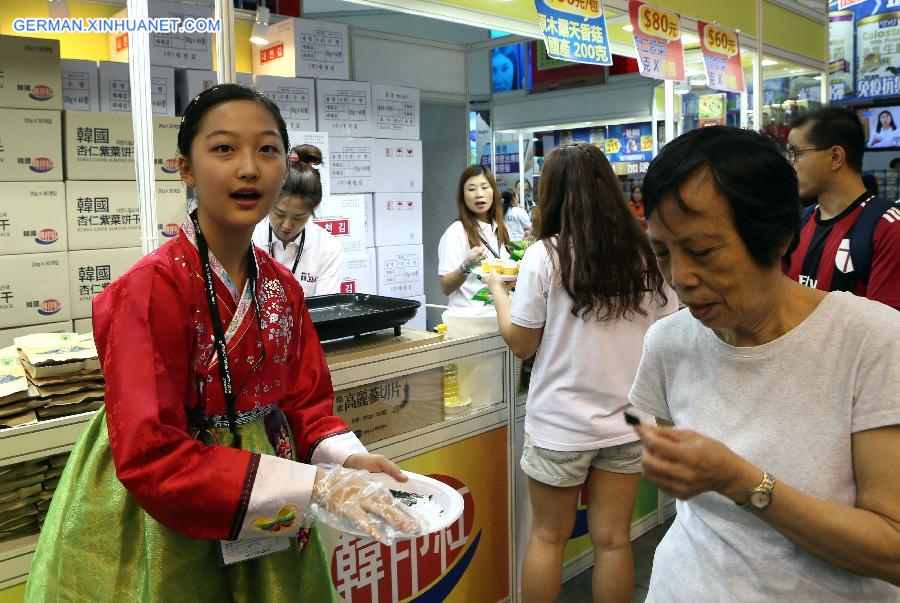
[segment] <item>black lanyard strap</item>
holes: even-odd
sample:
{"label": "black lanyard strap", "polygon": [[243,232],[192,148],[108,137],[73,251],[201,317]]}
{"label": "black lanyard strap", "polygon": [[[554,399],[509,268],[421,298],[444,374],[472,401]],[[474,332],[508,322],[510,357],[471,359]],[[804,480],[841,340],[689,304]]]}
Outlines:
{"label": "black lanyard strap", "polygon": [[[496,259],[501,259],[500,254],[487,242],[483,236],[479,232],[479,238],[485,246],[491,253]],[[498,238],[498,244],[499,242],[499,236]]]}
{"label": "black lanyard strap", "polygon": [[[302,231],[297,254],[292,267],[291,272],[293,274],[295,273],[305,246],[306,231],[305,226]],[[271,225],[269,227],[269,234],[268,243],[269,253],[273,258],[275,257],[274,250],[274,244],[272,239],[273,235],[273,231]]]}
{"label": "black lanyard strap", "polygon": [[[219,368],[223,392],[226,404],[226,413],[230,430],[233,434],[236,429],[237,414],[236,409],[236,396],[233,389],[233,385],[225,338],[215,290],[213,274],[209,257],[208,245],[200,229],[199,222],[195,211],[191,216],[195,232],[196,240],[203,270],[204,282],[210,318],[214,336],[214,342],[219,360]],[[248,283],[253,301],[260,333],[262,332],[261,315],[258,298],[256,292],[257,274],[257,268],[251,245],[248,251]]]}

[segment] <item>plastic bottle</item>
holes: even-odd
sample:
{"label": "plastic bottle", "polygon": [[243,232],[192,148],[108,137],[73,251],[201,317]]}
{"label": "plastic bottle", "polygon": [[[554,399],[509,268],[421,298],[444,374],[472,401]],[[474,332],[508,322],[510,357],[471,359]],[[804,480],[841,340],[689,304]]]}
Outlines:
{"label": "plastic bottle", "polygon": [[[454,363],[450,363],[443,366],[443,400],[444,406],[457,406],[459,402],[458,366]],[[436,327],[438,333],[446,334],[447,328],[445,324],[441,324]]]}

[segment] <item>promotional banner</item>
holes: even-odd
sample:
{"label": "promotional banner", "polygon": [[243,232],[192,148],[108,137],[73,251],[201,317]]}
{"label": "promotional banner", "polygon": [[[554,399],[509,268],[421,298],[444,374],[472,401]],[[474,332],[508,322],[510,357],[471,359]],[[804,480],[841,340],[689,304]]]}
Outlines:
{"label": "promotional banner", "polygon": [[739,36],[737,32],[698,19],[698,27],[703,58],[708,80],[708,88],[728,92],[745,92],[745,87],[743,67],[741,59]]}
{"label": "promotional banner", "polygon": [[547,53],[552,58],[573,62],[597,65],[613,65],[601,0],[534,0]]}
{"label": "promotional banner", "polygon": [[652,131],[650,122],[636,124],[616,125],[609,126],[605,145],[605,153],[610,163],[621,162],[648,162],[652,160]]}
{"label": "promotional banner", "polygon": [[332,581],[341,601],[378,603],[447,601],[451,603],[475,601],[501,601],[508,597],[508,548],[507,457],[504,453],[485,456],[485,451],[504,451],[507,444],[507,430],[501,427],[401,462],[401,469],[427,475],[452,486],[464,497],[465,509],[459,520],[441,532],[387,546],[371,540],[341,535],[331,552]]}
{"label": "promotional banner", "polygon": [[832,100],[854,100],[877,99],[900,95],[900,4],[894,1],[874,0],[829,0],[829,87]]}
{"label": "promotional banner", "polygon": [[708,94],[699,96],[698,101],[698,127],[704,127],[718,125],[726,125],[727,99],[726,94],[721,93],[717,94]]}
{"label": "promotional banner", "polygon": [[638,0],[630,0],[629,10],[635,46],[639,57],[639,67],[641,75],[654,78],[678,81],[685,81],[684,53],[681,37],[680,14],[657,7]]}

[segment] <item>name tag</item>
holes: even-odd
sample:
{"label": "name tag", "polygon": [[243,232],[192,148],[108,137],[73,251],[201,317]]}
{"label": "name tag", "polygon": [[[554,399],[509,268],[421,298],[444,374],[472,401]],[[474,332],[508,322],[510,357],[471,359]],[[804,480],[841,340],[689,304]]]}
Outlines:
{"label": "name tag", "polygon": [[233,541],[220,541],[220,565],[225,566],[261,557],[288,549],[292,543],[289,537],[269,537],[267,538],[249,539]]}

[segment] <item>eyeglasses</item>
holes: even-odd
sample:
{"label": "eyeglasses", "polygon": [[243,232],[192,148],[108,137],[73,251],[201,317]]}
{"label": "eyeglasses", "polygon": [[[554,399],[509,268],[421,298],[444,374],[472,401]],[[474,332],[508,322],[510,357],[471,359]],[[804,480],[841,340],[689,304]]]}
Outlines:
{"label": "eyeglasses", "polygon": [[798,149],[792,145],[788,145],[785,150],[785,156],[791,165],[795,164],[797,160],[802,154],[813,151],[819,151],[828,150],[832,147]]}

